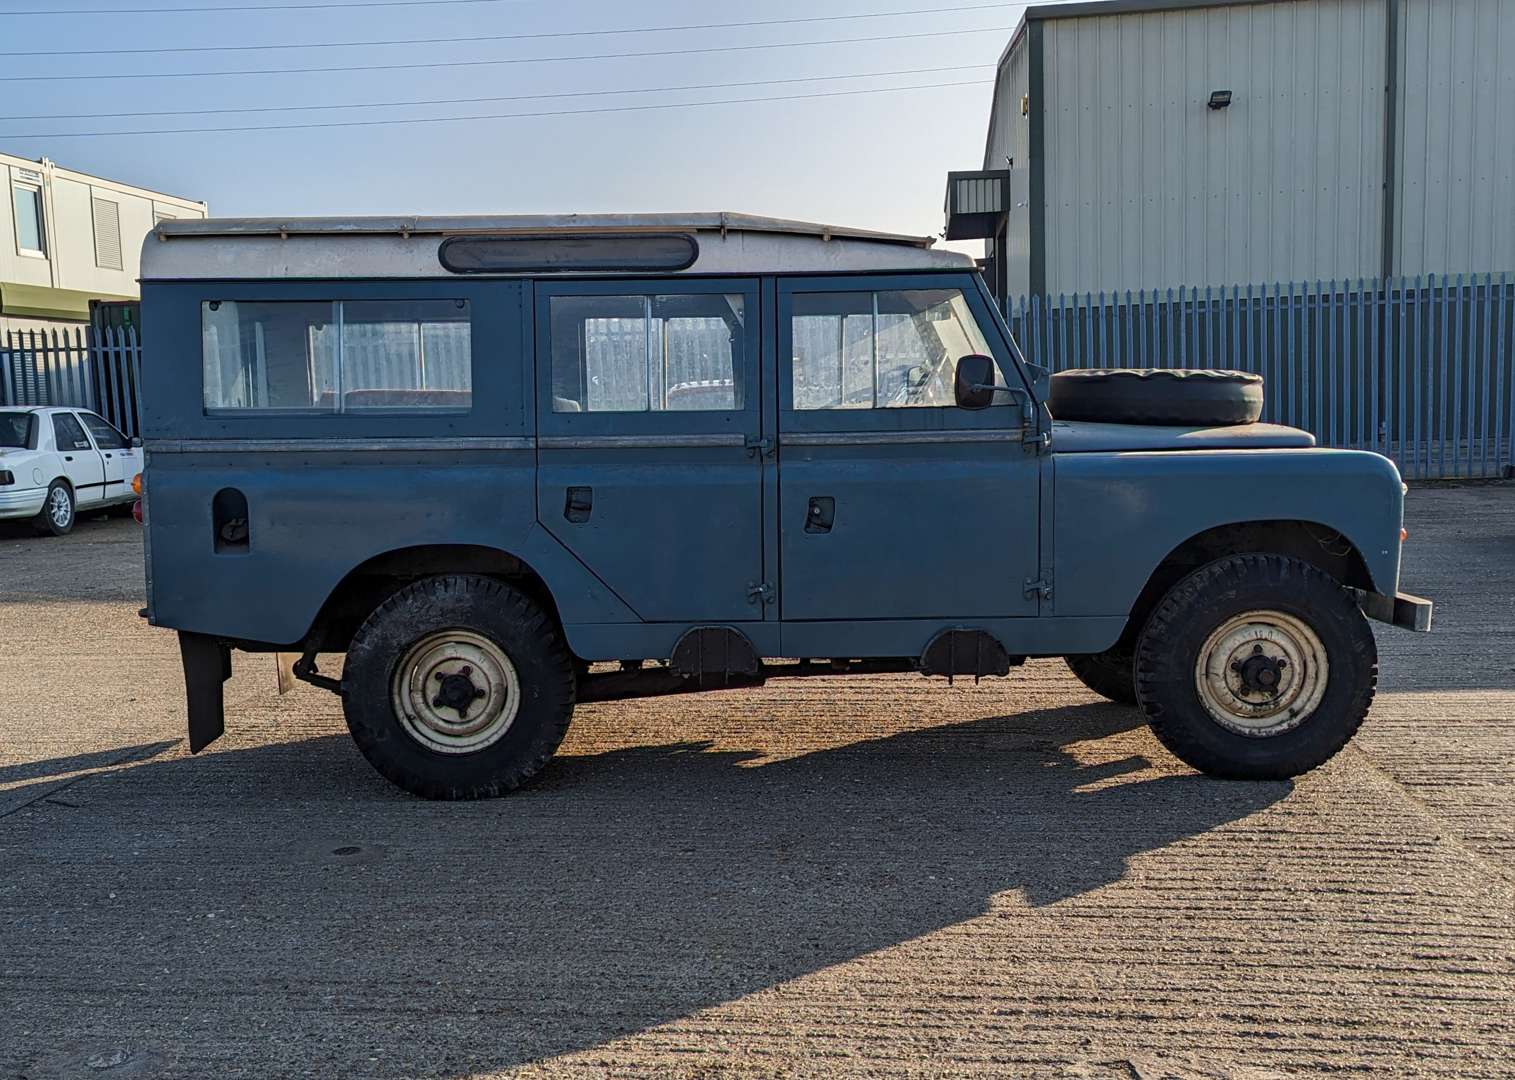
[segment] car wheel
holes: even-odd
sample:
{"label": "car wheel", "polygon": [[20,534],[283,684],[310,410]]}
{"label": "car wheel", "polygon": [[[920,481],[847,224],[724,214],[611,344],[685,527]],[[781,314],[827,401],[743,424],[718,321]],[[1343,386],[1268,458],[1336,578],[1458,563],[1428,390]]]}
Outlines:
{"label": "car wheel", "polygon": [[390,595],[362,624],[348,649],[342,684],[345,718],[359,750],[382,775],[406,791],[429,799],[476,799],[503,795],[523,785],[542,770],[565,736],[576,699],[573,661],[553,621],[526,594],[503,582],[477,575],[450,575],[419,580]]}
{"label": "car wheel", "polygon": [[1332,576],[1301,560],[1269,553],[1227,557],[1193,572],[1171,588],[1152,613],[1137,642],[1135,675],[1138,701],[1157,737],[1179,758],[1205,773],[1226,778],[1262,780],[1295,777],[1328,761],[1351,739],[1365,718],[1376,688],[1377,662],[1374,635],[1354,600]]}
{"label": "car wheel", "polygon": [[69,485],[60,480],[54,480],[48,489],[42,509],[34,520],[35,525],[42,533],[62,537],[72,531],[76,520],[76,508],[73,493]]}
{"label": "car wheel", "polygon": [[1135,686],[1134,657],[1130,650],[1117,647],[1102,653],[1065,656],[1065,661],[1072,672],[1087,688],[1113,702],[1126,705],[1135,705],[1137,701]]}

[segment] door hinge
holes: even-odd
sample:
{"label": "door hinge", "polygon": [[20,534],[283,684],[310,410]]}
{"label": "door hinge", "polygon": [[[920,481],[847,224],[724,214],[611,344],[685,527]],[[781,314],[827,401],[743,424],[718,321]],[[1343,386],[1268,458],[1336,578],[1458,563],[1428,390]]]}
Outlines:
{"label": "door hinge", "polygon": [[756,605],[766,605],[773,601],[774,590],[770,583],[763,582],[761,583],[749,583],[747,594],[748,603]]}
{"label": "door hinge", "polygon": [[1038,452],[1050,445],[1050,433],[1032,427],[1028,427],[1023,430],[1022,444],[1032,446]]}
{"label": "door hinge", "polygon": [[1052,582],[1046,578],[1027,578],[1024,585],[1023,594],[1026,598],[1037,597],[1043,600],[1050,600],[1052,595]]}
{"label": "door hinge", "polygon": [[772,455],[774,447],[772,438],[768,436],[757,436],[749,434],[744,437],[744,445],[749,457],[763,457]]}

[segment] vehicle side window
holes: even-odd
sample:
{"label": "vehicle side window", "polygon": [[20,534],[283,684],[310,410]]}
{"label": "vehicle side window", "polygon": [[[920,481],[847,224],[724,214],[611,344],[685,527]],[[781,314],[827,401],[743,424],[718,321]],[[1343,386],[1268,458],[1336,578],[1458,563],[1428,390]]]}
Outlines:
{"label": "vehicle side window", "polygon": [[204,302],[202,309],[204,402],[207,412],[255,410],[325,414],[385,410],[465,413],[472,405],[471,311],[467,300],[424,300],[249,302],[229,300]]}
{"label": "vehicle side window", "polygon": [[553,412],[590,412],[727,411],[743,408],[745,299],[741,295],[687,294],[683,295],[602,295],[554,296],[549,300]]}
{"label": "vehicle side window", "polygon": [[91,450],[92,446],[82,427],[74,416],[64,413],[55,413],[53,417],[53,427],[57,448],[61,451]]}
{"label": "vehicle side window", "polygon": [[129,446],[129,442],[122,433],[96,414],[82,411],[78,416],[94,438],[97,447],[102,451],[124,449]]}
{"label": "vehicle side window", "polygon": [[[855,292],[796,293],[793,299],[791,326],[793,396],[795,410],[856,409],[953,406],[957,361],[966,354],[990,354],[989,346],[960,289],[932,289]],[[996,366],[996,383],[1004,384]]]}
{"label": "vehicle side window", "polygon": [[34,421],[34,414],[16,412],[0,413],[0,449],[36,449]]}

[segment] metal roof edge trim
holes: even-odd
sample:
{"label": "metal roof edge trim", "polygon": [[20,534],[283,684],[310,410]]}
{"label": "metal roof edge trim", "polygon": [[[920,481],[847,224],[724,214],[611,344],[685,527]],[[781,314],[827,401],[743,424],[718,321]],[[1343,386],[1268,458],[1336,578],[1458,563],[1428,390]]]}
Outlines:
{"label": "metal roof edge trim", "polygon": [[152,232],[158,240],[245,236],[252,237],[412,235],[511,235],[645,231],[758,232],[817,237],[824,240],[836,238],[932,248],[935,238],[733,213],[680,214],[608,214],[400,216],[274,218],[216,218],[163,221]]}

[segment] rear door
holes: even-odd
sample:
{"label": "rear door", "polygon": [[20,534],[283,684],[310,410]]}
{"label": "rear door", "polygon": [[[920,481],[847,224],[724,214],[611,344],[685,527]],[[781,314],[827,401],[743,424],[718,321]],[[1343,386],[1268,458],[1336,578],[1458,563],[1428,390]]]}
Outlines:
{"label": "rear door", "polygon": [[64,471],[74,489],[76,506],[82,507],[104,500],[106,487],[103,457],[95,448],[77,417],[73,413],[58,412],[50,415],[58,454],[62,457]]}
{"label": "rear door", "polygon": [[104,479],[103,497],[109,501],[121,501],[131,496],[130,485],[133,475],[141,470],[139,455],[125,435],[98,415],[91,412],[81,411],[77,415],[93,440],[103,459]]}
{"label": "rear door", "polygon": [[764,619],[761,473],[758,288],[755,279],[544,282],[536,287],[538,519],[593,573],[643,619],[650,622],[734,622]]}
{"label": "rear door", "polygon": [[[928,620],[947,625],[963,620],[1035,615],[1038,558],[1039,456],[1026,420],[1024,383],[972,274],[781,279],[778,318],[780,605],[785,626],[797,621]],[[957,360],[970,352],[995,358],[998,379],[1019,392],[995,395],[998,403],[976,411],[956,407],[953,384]]]}

